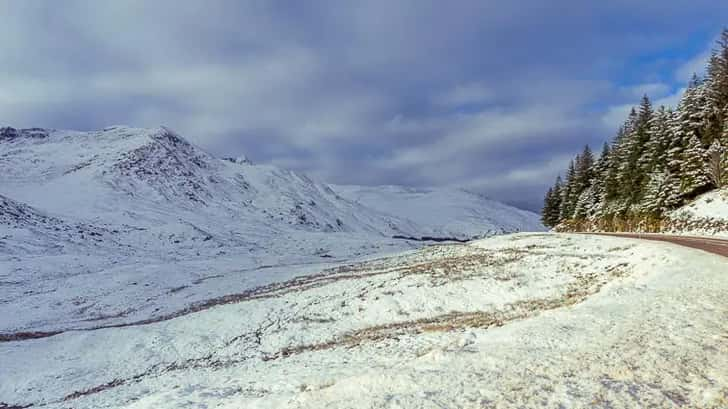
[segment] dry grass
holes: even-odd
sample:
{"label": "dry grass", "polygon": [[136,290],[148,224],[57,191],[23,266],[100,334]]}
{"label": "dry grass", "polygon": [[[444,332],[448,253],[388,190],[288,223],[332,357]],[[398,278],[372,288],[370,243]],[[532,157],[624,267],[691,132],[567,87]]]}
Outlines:
{"label": "dry grass", "polygon": [[[486,328],[499,327],[514,321],[528,318],[549,310],[568,307],[578,303],[595,293],[611,278],[623,276],[625,264],[615,265],[604,275],[584,273],[580,259],[594,257],[575,254],[557,254],[545,252],[543,246],[531,246],[526,249],[489,250],[470,246],[432,246],[409,255],[382,259],[332,268],[315,275],[306,276],[206,301],[169,315],[128,324],[106,326],[119,327],[147,324],[174,318],[221,305],[282,296],[321,287],[343,280],[364,279],[387,274],[394,280],[413,275],[428,276],[431,286],[479,277],[501,281],[517,279],[517,271],[508,271],[509,265],[526,257],[574,257],[578,262],[564,263],[567,275],[575,278],[561,294],[548,298],[525,300],[512,303],[493,311],[453,311],[432,317],[388,323],[360,329],[337,335],[324,342],[285,347],[273,353],[262,356],[263,361],[281,359],[299,354],[342,347],[351,348],[368,343],[372,343],[425,333],[451,332],[469,328]],[[211,355],[168,364],[160,364],[128,379],[116,379],[97,386],[68,394],[63,398],[64,402],[105,391],[118,386],[132,384],[148,376],[154,376],[166,372],[197,368],[219,369],[240,364],[259,355],[241,356],[234,358],[221,359]],[[326,325],[333,321],[327,316],[301,316],[293,322]],[[265,331],[274,323],[270,323],[268,327],[234,338],[227,345],[241,338],[254,338],[259,346]],[[20,336],[35,337],[51,336],[56,333],[20,333]]]}
{"label": "dry grass", "polygon": [[[584,300],[601,289],[605,282],[599,280],[595,273],[577,274],[577,280],[571,284],[561,296],[550,298],[527,300],[508,304],[500,310],[492,311],[452,312],[432,317],[415,320],[390,323],[366,328],[350,332],[321,343],[295,346],[282,349],[276,353],[265,356],[263,360],[269,360],[283,358],[307,352],[320,351],[340,347],[354,347],[365,343],[393,339],[402,336],[433,332],[449,332],[469,328],[482,328],[499,327],[513,321],[528,318],[545,311],[572,306]],[[625,273],[622,265],[613,267],[609,271],[609,278],[622,277]]]}

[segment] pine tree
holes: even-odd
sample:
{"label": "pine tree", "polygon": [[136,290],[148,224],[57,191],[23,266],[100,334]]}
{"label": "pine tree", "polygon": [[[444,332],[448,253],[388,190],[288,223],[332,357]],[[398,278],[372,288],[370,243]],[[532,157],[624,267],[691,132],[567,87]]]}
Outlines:
{"label": "pine tree", "polygon": [[623,126],[623,130],[625,135],[626,135],[634,131],[635,128],[638,120],[638,115],[637,110],[633,107],[632,107],[628,116]]}
{"label": "pine tree", "polygon": [[678,204],[680,195],[679,188],[679,183],[674,176],[667,172],[656,172],[650,174],[641,206],[642,213],[643,212],[656,217],[662,217],[664,213]]}
{"label": "pine tree", "polygon": [[553,190],[553,201],[552,212],[550,216],[550,220],[553,226],[557,225],[563,220],[561,216],[562,203],[563,191],[564,188],[563,183],[561,176],[557,176]]}
{"label": "pine tree", "polygon": [[728,185],[728,105],[725,110],[724,121],[724,125],[722,135],[720,141],[721,145],[723,146],[725,151],[723,157],[721,164],[724,171],[725,179],[722,184],[724,186]]}
{"label": "pine tree", "polygon": [[542,211],[542,215],[541,219],[543,224],[548,227],[553,227],[557,225],[561,222],[561,217],[560,215],[561,209],[562,181],[560,176],[558,176],[553,187],[550,187],[544,199],[544,205]]}
{"label": "pine tree", "polygon": [[662,173],[654,173],[651,174],[645,190],[645,194],[642,203],[642,211],[651,214],[660,214],[662,209],[662,204],[660,199],[660,195],[663,189],[664,182],[666,179],[666,174]]}
{"label": "pine tree", "polygon": [[637,113],[633,110],[625,126],[628,131],[625,135],[622,143],[619,149],[619,158],[618,179],[621,185],[622,193],[622,199],[625,201],[628,208],[637,205],[640,201],[644,186],[647,179],[647,175],[640,166],[640,160],[643,156],[648,141],[650,137],[650,124],[652,121],[653,111],[649,98],[645,95],[642,99],[639,109]]}
{"label": "pine tree", "polygon": [[620,175],[620,166],[625,156],[623,152],[624,148],[624,141],[626,137],[626,132],[627,124],[621,126],[616,135],[605,165],[606,169],[603,176],[604,180],[604,198],[602,208],[603,217],[606,217],[623,214],[626,210],[623,199],[623,192],[621,188]]}
{"label": "pine tree", "polygon": [[577,161],[575,165],[575,177],[576,179],[575,184],[577,192],[576,192],[578,196],[587,188],[591,185],[593,177],[594,156],[589,145],[586,145],[581,154],[577,156]]}
{"label": "pine tree", "polygon": [[675,174],[680,174],[681,159],[687,143],[688,138],[685,133],[685,130],[680,126],[682,114],[681,112],[682,102],[678,107],[678,110],[673,112],[669,119],[669,125],[671,138],[668,147],[666,154],[666,166],[669,171]]}
{"label": "pine tree", "polygon": [[711,182],[715,187],[720,188],[723,186],[725,181],[728,176],[728,170],[724,166],[728,153],[721,143],[719,139],[715,139],[706,153],[707,159],[707,173]]}
{"label": "pine tree", "polygon": [[633,154],[634,156],[630,158],[633,162],[634,190],[632,200],[633,203],[638,203],[641,197],[643,189],[647,181],[649,171],[651,166],[640,166],[640,161],[644,156],[649,144],[648,143],[652,136],[652,128],[654,124],[654,111],[650,100],[647,95],[644,95],[641,101],[638,115],[637,126],[634,132],[636,138],[634,142],[636,145]]}
{"label": "pine tree", "polygon": [[542,209],[541,221],[545,226],[549,227],[553,227],[555,224],[552,223],[552,216],[554,212],[554,192],[553,188],[549,188],[545,196],[544,201],[544,205]]}
{"label": "pine tree", "polygon": [[686,148],[682,156],[681,165],[681,192],[684,197],[691,198],[698,194],[708,190],[711,183],[706,169],[707,157],[706,153],[697,137],[691,136],[688,140]]}
{"label": "pine tree", "polygon": [[705,83],[705,99],[703,107],[704,126],[703,133],[703,140],[704,146],[712,144],[713,140],[720,138],[726,118],[725,113],[728,106],[728,29],[724,29],[717,43],[717,47],[713,49],[708,65]]}
{"label": "pine tree", "polygon": [[724,147],[728,147],[728,106],[726,106],[724,110],[724,115],[723,113],[724,120],[723,129],[720,138],[721,142]]}
{"label": "pine tree", "polygon": [[595,163],[593,167],[592,195],[591,206],[588,212],[591,217],[602,217],[604,214],[604,207],[606,200],[606,192],[607,176],[609,169],[609,163],[611,152],[609,144],[605,142],[598,160]]}
{"label": "pine tree", "polygon": [[728,149],[725,149],[724,152],[721,162],[721,166],[723,170],[722,175],[723,173],[723,178],[721,184],[721,186],[728,186]]}
{"label": "pine tree", "polygon": [[667,168],[668,156],[668,150],[673,139],[673,135],[670,128],[670,119],[672,114],[664,106],[660,106],[653,116],[649,124],[649,137],[646,143],[644,153],[639,160],[638,164],[640,171],[647,175],[656,172],[662,172]]}
{"label": "pine tree", "polygon": [[595,197],[594,190],[594,186],[589,186],[581,191],[577,199],[574,212],[574,219],[579,220],[585,220],[592,216],[593,212]]}
{"label": "pine tree", "polygon": [[689,138],[695,136],[702,144],[705,125],[706,112],[704,109],[707,100],[706,95],[705,83],[695,74],[694,74],[678,106],[675,127],[673,130],[678,138],[680,138],[687,142]]}
{"label": "pine tree", "polygon": [[573,212],[575,204],[574,196],[575,197],[575,167],[574,160],[571,160],[568,168],[561,192],[560,220],[564,221],[573,217]]}

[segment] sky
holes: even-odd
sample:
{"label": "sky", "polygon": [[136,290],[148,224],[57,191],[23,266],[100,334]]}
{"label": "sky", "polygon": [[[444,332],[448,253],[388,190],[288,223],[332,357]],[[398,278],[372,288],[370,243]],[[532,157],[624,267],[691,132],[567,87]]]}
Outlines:
{"label": "sky", "polygon": [[120,124],[141,127],[168,126],[211,153],[222,156],[246,156],[258,163],[268,163],[304,172],[322,181],[341,184],[433,186],[460,186],[527,209],[540,210],[544,192],[573,156],[587,143],[598,149],[605,140],[610,139],[632,105],[646,92],[658,104],[674,105],[692,72],[701,72],[715,38],[728,22],[728,2],[721,0],[613,1],[597,2],[578,0],[505,2],[490,0],[243,1],[207,0],[30,1],[0,0],[0,125],[89,130]]}

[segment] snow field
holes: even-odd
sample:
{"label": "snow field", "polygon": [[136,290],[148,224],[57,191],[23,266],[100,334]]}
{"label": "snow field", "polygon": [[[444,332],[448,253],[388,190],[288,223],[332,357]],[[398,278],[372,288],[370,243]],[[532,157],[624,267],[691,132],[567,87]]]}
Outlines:
{"label": "snow field", "polygon": [[482,240],[466,245],[442,245],[369,261],[333,267],[251,300],[220,306],[167,321],[142,326],[67,333],[44,339],[0,344],[0,356],[11,357],[1,369],[0,402],[45,404],[49,407],[108,408],[196,407],[295,408],[448,407],[593,406],[723,407],[728,400],[728,304],[726,300],[726,259],[670,245],[618,238],[547,234],[517,234]]}

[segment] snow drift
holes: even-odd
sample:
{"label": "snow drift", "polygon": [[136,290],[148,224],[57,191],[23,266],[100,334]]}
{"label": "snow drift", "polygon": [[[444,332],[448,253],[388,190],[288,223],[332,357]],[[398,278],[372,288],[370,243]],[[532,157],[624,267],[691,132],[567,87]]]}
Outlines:
{"label": "snow drift", "polygon": [[669,213],[667,219],[668,230],[675,233],[699,235],[712,235],[724,237],[728,237],[728,188],[724,188],[705,193],[692,202],[686,205]]}

